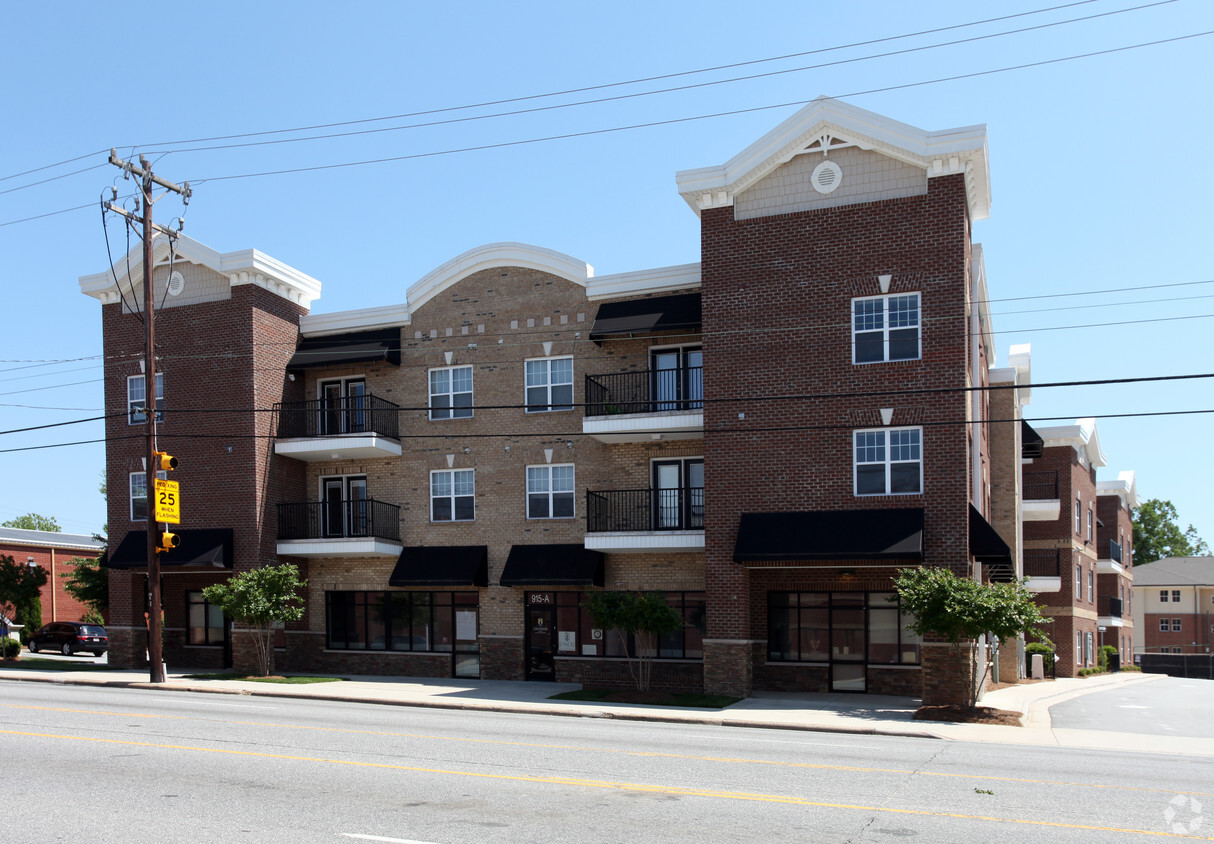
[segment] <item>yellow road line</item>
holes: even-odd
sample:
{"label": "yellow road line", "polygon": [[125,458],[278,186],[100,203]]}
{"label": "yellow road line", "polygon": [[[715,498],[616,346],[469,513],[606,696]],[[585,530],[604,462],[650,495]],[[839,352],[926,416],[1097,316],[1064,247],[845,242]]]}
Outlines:
{"label": "yellow road line", "polygon": [[760,802],[894,814],[926,816],[1058,828],[1076,829],[1182,839],[1214,841],[1214,838],[1149,830],[1066,823],[1033,819],[1012,818],[852,804],[812,801],[792,796],[725,791],[563,777],[530,776],[486,773],[294,755],[125,740],[6,730],[0,730],[0,734],[130,746],[337,765],[485,779],[674,795]]}
{"label": "yellow road line", "polygon": [[933,772],[929,771],[755,759],[578,746],[424,734],[287,724],[226,719],[207,719],[181,716],[11,704],[0,704],[6,708],[125,717],[187,721],[322,732],[518,747],[533,749],[564,750],[634,756],[801,769],[925,776],[970,780],[1129,791],[1151,793],[1182,794],[1200,797],[1214,797],[1214,793],[1116,784],[1089,783],[964,773]]}

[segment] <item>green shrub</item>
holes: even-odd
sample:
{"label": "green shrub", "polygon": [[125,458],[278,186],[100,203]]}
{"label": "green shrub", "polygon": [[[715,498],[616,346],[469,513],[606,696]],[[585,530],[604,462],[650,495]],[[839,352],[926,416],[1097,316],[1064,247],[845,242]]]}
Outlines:
{"label": "green shrub", "polygon": [[91,607],[86,609],[81,618],[82,623],[104,626],[105,620],[101,613]]}
{"label": "green shrub", "polygon": [[1110,645],[1105,645],[1100,648],[1099,653],[1099,664],[1102,671],[1107,671],[1109,666],[1109,660],[1111,655],[1116,656],[1119,652],[1117,647]]}
{"label": "green shrub", "polygon": [[0,658],[7,659],[16,659],[20,654],[22,646],[18,640],[6,637],[0,640]]}
{"label": "green shrub", "polygon": [[[1043,661],[1044,669],[1047,674],[1052,673],[1055,660],[1054,646],[1050,643],[1044,642],[1034,642],[1026,645],[1025,649],[1026,655],[1030,657],[1032,654],[1039,653],[1043,655]],[[1029,660],[1031,664],[1031,657]]]}

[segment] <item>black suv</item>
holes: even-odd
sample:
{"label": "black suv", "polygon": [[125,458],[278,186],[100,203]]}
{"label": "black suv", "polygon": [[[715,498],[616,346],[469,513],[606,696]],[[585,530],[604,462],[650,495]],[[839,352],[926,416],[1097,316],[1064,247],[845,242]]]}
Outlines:
{"label": "black suv", "polygon": [[80,652],[90,652],[99,657],[108,651],[108,638],[105,628],[99,625],[76,622],[57,622],[46,625],[29,639],[28,648],[31,653],[36,653],[40,650],[56,650],[67,656]]}

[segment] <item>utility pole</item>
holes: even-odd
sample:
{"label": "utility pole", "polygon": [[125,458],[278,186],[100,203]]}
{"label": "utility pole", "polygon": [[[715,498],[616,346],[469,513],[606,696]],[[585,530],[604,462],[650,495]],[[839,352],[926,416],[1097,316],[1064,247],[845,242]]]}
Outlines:
{"label": "utility pole", "polygon": [[153,530],[153,492],[159,464],[156,446],[156,424],[157,408],[154,320],[154,302],[152,269],[154,232],[176,239],[178,232],[153,223],[153,188],[157,186],[181,195],[187,203],[191,195],[188,181],[181,186],[155,176],[147,159],[140,155],[139,165],[121,160],[112,149],[108,161],[139,180],[141,193],[142,219],[111,202],[105,204],[107,209],[141,225],[143,249],[144,334],[145,348],[144,375],[146,437],[145,484],[147,502],[148,634],[148,648],[150,683],[162,683],[166,680],[163,661],[162,644],[161,577],[159,555],[159,530]]}

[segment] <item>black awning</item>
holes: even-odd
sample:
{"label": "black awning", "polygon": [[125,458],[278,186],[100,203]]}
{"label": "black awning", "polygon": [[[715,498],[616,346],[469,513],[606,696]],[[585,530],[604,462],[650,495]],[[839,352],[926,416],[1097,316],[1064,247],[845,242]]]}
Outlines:
{"label": "black awning", "polygon": [[761,513],[742,514],[733,559],[739,563],[872,559],[885,560],[923,560],[924,511],[920,508]]}
{"label": "black awning", "polygon": [[306,368],[351,363],[378,362],[383,360],[398,367],[401,361],[400,328],[387,329],[308,338],[302,340],[287,366],[287,370],[298,370]]}
{"label": "black awning", "polygon": [[997,582],[1012,582],[1015,578],[1014,565],[1010,548],[994,528],[974,506],[969,504],[969,551],[976,561],[981,562],[988,570],[991,580]]}
{"label": "black awning", "polygon": [[[180,545],[170,551],[162,551],[159,555],[161,567],[197,566],[215,568],[232,568],[234,559],[233,546],[233,530],[229,528],[211,529],[190,529],[175,531],[181,539]],[[143,568],[147,566],[147,531],[129,531],[106,562],[107,567],[118,569]]]}
{"label": "black awning", "polygon": [[596,343],[604,339],[627,337],[656,333],[698,333],[701,329],[701,293],[690,293],[605,303],[599,307],[590,332],[590,339]]}
{"label": "black awning", "polygon": [[1021,436],[1022,442],[1021,453],[1021,457],[1026,458],[1034,458],[1042,456],[1044,447],[1044,441],[1040,434],[1026,421],[1021,419]]}
{"label": "black awning", "polygon": [[488,546],[417,546],[404,548],[389,579],[389,585],[397,587],[428,586],[468,586],[483,587],[488,585]]}
{"label": "black awning", "polygon": [[500,579],[500,586],[517,586],[604,585],[604,556],[601,552],[588,550],[579,544],[546,544],[542,545],[513,545]]}

